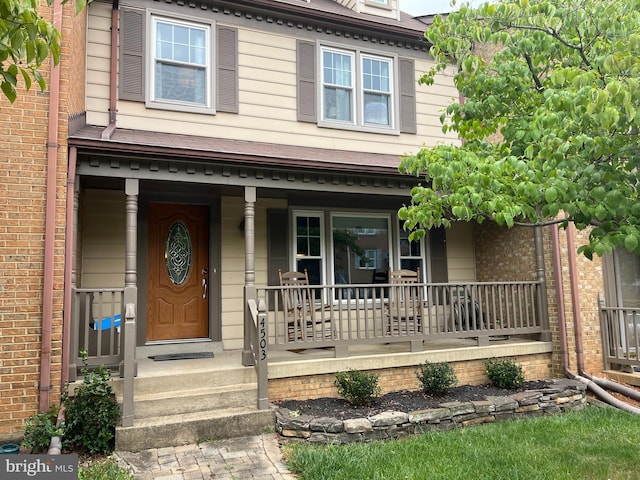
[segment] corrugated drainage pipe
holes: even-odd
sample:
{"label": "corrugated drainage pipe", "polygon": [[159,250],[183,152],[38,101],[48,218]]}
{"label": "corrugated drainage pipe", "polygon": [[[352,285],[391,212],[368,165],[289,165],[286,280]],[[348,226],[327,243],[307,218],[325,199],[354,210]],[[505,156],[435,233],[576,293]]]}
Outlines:
{"label": "corrugated drainage pipe", "polygon": [[[568,344],[566,328],[566,319],[564,311],[565,306],[564,301],[564,291],[562,282],[558,227],[553,227],[553,232],[552,239],[554,270],[554,279],[556,287],[558,320],[562,363],[562,367],[565,374],[569,377],[585,384],[589,390],[595,394],[601,400],[615,407],[627,412],[640,415],[640,409],[632,406],[616,398],[607,392],[593,380],[584,376],[576,374],[569,369]],[[568,234],[568,249],[570,268],[570,274],[572,278],[575,274],[575,243],[572,238]],[[574,321],[577,308],[575,296],[573,297]],[[576,330],[576,335],[580,334]],[[580,363],[584,359],[579,359]]]}

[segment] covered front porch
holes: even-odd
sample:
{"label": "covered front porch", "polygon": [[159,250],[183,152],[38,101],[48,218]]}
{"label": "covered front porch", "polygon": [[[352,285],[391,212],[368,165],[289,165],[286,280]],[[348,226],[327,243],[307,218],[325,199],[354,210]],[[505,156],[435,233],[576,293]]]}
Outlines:
{"label": "covered front porch", "polygon": [[[294,166],[239,164],[216,159],[179,158],[127,151],[117,156],[90,141],[76,152],[78,164],[72,212],[73,263],[69,274],[69,328],[65,343],[69,380],[76,380],[85,361],[79,353],[86,350],[88,366],[107,365],[115,369],[124,428],[144,422],[141,410],[168,412],[169,398],[180,398],[174,417],[203,409],[215,392],[222,403],[236,397],[247,407],[264,410],[288,388],[323,377],[324,387],[310,391],[303,386],[294,390],[298,396],[331,394],[333,374],[349,368],[384,371],[415,380],[414,368],[425,360],[454,362],[463,374],[462,381],[483,382],[482,360],[493,357],[510,356],[540,363],[543,375],[549,371],[551,349],[541,232],[494,230],[459,224],[449,231],[432,232],[420,243],[410,242],[395,216],[415,180],[391,173],[394,168],[359,167],[362,171],[337,172],[320,165],[313,171]],[[201,247],[192,267],[179,272],[179,262],[168,263],[175,240],[186,236]],[[297,288],[280,283],[279,272],[308,271],[303,303],[293,305],[285,300]],[[199,317],[200,330],[161,332],[182,304],[185,319]],[[167,352],[211,352],[215,356],[168,362],[152,361],[149,356]],[[417,273],[415,281],[400,292],[388,272],[407,269]],[[182,288],[183,280],[192,290],[189,302],[181,303],[166,295],[163,287]],[[235,378],[242,378],[242,396],[226,384]],[[153,283],[168,275],[171,282]]]}

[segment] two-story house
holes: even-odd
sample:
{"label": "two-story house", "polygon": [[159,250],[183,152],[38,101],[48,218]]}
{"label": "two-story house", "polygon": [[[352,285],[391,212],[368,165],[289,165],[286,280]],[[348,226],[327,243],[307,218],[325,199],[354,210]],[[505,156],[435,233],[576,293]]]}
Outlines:
{"label": "two-story house", "polygon": [[[461,383],[485,383],[484,360],[493,357],[510,357],[522,364],[529,379],[562,375],[558,330],[558,285],[570,279],[553,275],[564,244],[547,229],[501,229],[491,225],[455,224],[451,229],[430,231],[420,242],[410,242],[395,212],[410,201],[410,187],[421,180],[398,174],[399,157],[429,144],[460,141],[442,133],[439,118],[443,108],[458,96],[450,72],[441,75],[433,87],[420,86],[417,79],[432,66],[423,34],[426,24],[401,12],[397,0],[112,1],[94,0],[80,16],[64,15],[63,36],[69,42],[63,53],[63,101],[57,177],[48,192],[58,191],[51,248],[55,264],[53,282],[44,274],[43,305],[54,295],[47,349],[53,350],[46,369],[33,360],[32,371],[55,384],[52,402],[65,382],[76,380],[82,365],[81,348],[88,351],[88,364],[118,367],[123,380],[113,379],[123,406],[123,419],[117,435],[117,447],[132,449],[226,435],[216,417],[233,418],[235,435],[259,431],[270,421],[269,400],[335,396],[334,373],[352,368],[378,372],[384,391],[418,387],[414,368],[426,360],[453,363]],[[591,263],[583,268],[594,282],[581,306],[594,349],[586,361],[595,372],[602,369],[596,295],[602,288],[602,272]],[[420,272],[409,315],[387,273],[403,269]],[[310,286],[282,287],[282,272],[306,272]],[[303,303],[291,304],[292,293],[302,294]],[[15,436],[18,423],[0,435]],[[32,400],[22,415],[37,408]]]}

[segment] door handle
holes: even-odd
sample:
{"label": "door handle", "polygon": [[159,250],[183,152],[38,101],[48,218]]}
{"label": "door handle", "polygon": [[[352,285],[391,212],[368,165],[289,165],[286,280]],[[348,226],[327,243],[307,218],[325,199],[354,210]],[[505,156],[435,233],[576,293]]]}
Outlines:
{"label": "door handle", "polygon": [[207,288],[208,286],[207,281],[204,277],[202,280],[202,284],[203,290],[202,298],[205,299],[207,298]]}

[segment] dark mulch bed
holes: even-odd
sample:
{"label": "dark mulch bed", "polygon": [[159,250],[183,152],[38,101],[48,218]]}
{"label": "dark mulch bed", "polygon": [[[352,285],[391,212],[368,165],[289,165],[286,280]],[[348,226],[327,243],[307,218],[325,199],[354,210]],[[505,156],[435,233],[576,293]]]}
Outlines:
{"label": "dark mulch bed", "polygon": [[542,381],[532,381],[523,383],[519,389],[515,390],[500,389],[490,385],[473,386],[469,385],[460,386],[450,389],[447,394],[440,396],[429,396],[419,391],[411,391],[405,390],[388,393],[380,397],[371,405],[367,407],[355,407],[346,400],[341,398],[323,398],[307,400],[288,400],[274,403],[277,407],[284,408],[314,417],[329,417],[343,420],[356,418],[369,417],[385,411],[394,411],[409,412],[439,407],[441,403],[452,402],[460,402],[481,401],[493,396],[498,397],[507,396],[521,391],[544,388],[548,383]]}

